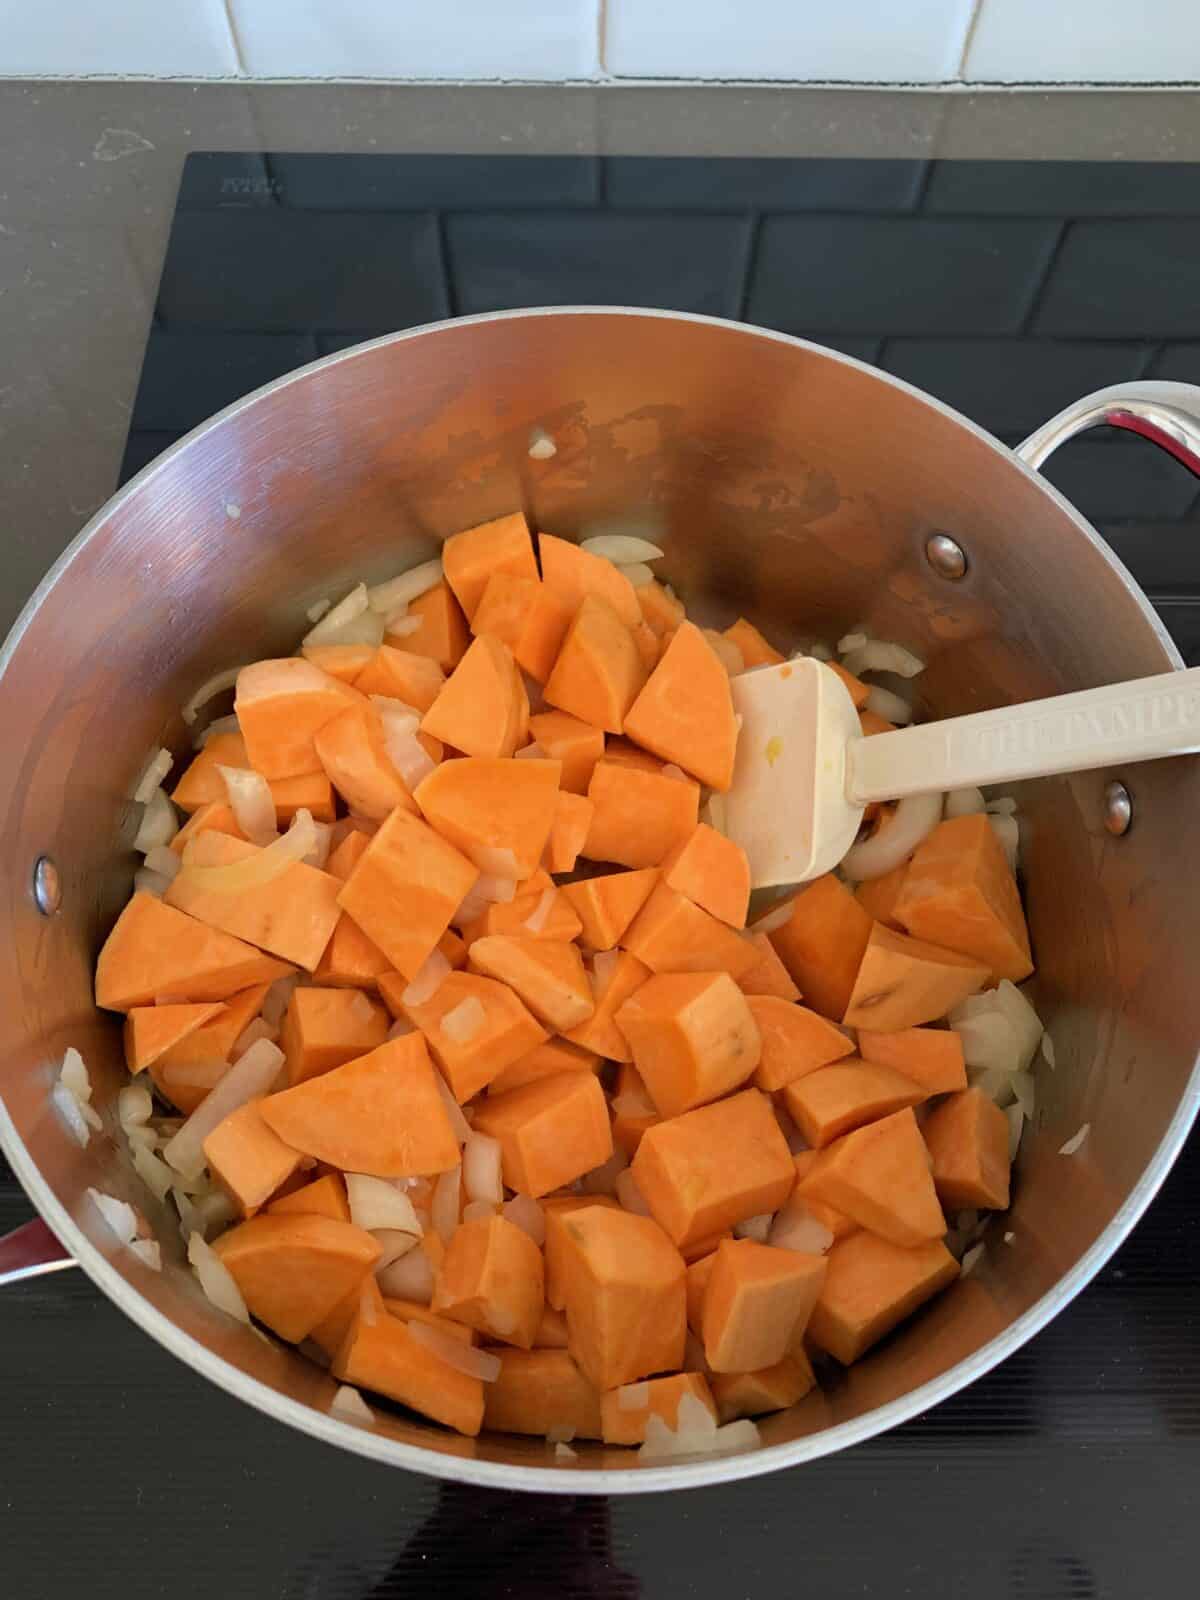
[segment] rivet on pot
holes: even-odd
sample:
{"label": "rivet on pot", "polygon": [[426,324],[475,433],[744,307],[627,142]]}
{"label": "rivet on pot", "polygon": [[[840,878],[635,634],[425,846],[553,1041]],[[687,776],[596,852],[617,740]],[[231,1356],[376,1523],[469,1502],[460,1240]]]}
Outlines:
{"label": "rivet on pot", "polygon": [[40,856],[36,862],[33,874],[33,894],[35,903],[40,912],[46,916],[54,915],[61,908],[62,888],[61,876],[55,862],[49,856]]}
{"label": "rivet on pot", "polygon": [[926,558],[930,566],[939,576],[952,581],[960,579],[965,575],[968,563],[964,550],[955,540],[945,533],[937,533],[930,536],[925,545]]}
{"label": "rivet on pot", "polygon": [[1104,825],[1108,832],[1116,837],[1126,833],[1132,821],[1132,801],[1129,792],[1122,782],[1114,780],[1107,784],[1104,795]]}

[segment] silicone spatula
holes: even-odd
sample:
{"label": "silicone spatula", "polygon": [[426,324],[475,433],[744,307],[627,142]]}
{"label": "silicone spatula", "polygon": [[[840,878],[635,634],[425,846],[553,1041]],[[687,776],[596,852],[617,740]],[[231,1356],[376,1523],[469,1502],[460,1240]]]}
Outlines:
{"label": "silicone spatula", "polygon": [[755,669],[732,678],[734,709],[742,718],[733,782],[724,800],[724,831],[747,851],[754,888],[804,882],[833,869],[856,839],[866,804],[969,786],[982,786],[1200,751],[1200,667],[863,737],[853,700],[835,671],[813,658],[800,658],[780,665]]}

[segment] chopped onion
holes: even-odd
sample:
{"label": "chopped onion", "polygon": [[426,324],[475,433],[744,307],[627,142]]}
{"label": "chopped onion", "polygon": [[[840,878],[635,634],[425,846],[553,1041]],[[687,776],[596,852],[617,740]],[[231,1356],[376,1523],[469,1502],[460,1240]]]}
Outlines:
{"label": "chopped onion", "polygon": [[725,833],[725,800],[721,794],[714,792],[701,811],[700,820],[705,822],[718,833]]}
{"label": "chopped onion", "polygon": [[406,1324],[410,1336],[417,1342],[423,1345],[449,1366],[466,1375],[487,1382],[493,1382],[500,1376],[501,1362],[498,1356],[462,1342],[440,1329],[414,1319]]}
{"label": "chopped onion", "polygon": [[808,654],[814,659],[824,662],[830,662],[833,658],[833,651],[822,641],[814,641],[808,650]]}
{"label": "chopped onion", "polygon": [[162,1263],[160,1246],[156,1240],[141,1238],[131,1241],[128,1248],[148,1269],[155,1271],[161,1271]]}
{"label": "chopped onion", "polygon": [[129,1245],[138,1235],[138,1215],[134,1208],[126,1202],[89,1187],[86,1192],[96,1207],[109,1230],[114,1233],[122,1244]]}
{"label": "chopped onion", "polygon": [[861,650],[869,641],[869,637],[866,633],[856,631],[843,636],[837,643],[837,653],[844,656]]}
{"label": "chopped onion", "polygon": [[1017,1034],[1020,1048],[1019,1065],[1023,1071],[1029,1068],[1044,1033],[1043,1026],[1036,1012],[1024,994],[1009,979],[1003,979],[994,991],[989,991],[985,998],[994,995],[994,1004],[1007,1018]]}
{"label": "chopped onion", "polygon": [[235,1279],[199,1232],[192,1232],[187,1239],[187,1255],[205,1295],[216,1308],[239,1321],[249,1325],[250,1319],[248,1309]]}
{"label": "chopped onion", "polygon": [[257,772],[247,769],[218,765],[217,769],[224,783],[229,803],[238,826],[249,841],[260,846],[266,846],[278,836],[275,806],[267,780]]}
{"label": "chopped onion", "polygon": [[79,1101],[57,1080],[51,1087],[50,1099],[70,1132],[80,1146],[87,1147],[90,1138],[89,1125]]}
{"label": "chopped onion", "polygon": [[236,734],[240,733],[240,725],[236,714],[230,714],[210,722],[193,739],[193,748],[197,750],[203,749],[209,741],[216,736],[228,733]]}
{"label": "chopped onion", "polygon": [[582,1192],[589,1194],[600,1194],[611,1195],[615,1194],[618,1175],[629,1165],[628,1157],[622,1147],[618,1146],[608,1160],[582,1177],[580,1184]]}
{"label": "chopped onion", "polygon": [[542,931],[555,904],[558,892],[556,888],[545,889],[532,912],[521,925],[531,933],[536,935]]}
{"label": "chopped onion", "polygon": [[869,639],[859,648],[846,655],[843,665],[846,670],[855,676],[861,677],[864,672],[888,672],[906,679],[915,677],[924,671],[925,663],[899,644]]}
{"label": "chopped onion", "polygon": [[912,707],[902,697],[879,685],[871,685],[864,707],[900,727],[912,723],[913,717]]}
{"label": "chopped onion", "polygon": [[363,1174],[345,1173],[345,1180],[352,1221],[355,1225],[368,1231],[379,1229],[399,1231],[419,1238],[423,1232],[412,1203],[407,1194],[398,1190],[386,1179]]}
{"label": "chopped onion", "polygon": [[[517,883],[515,876],[482,871],[474,886],[474,891],[490,904],[509,904],[515,898]],[[493,858],[503,855],[511,856],[511,852],[497,852],[487,852]],[[484,853],[483,847],[477,847],[474,854],[479,855]]]}
{"label": "chopped onion", "polygon": [[796,896],[790,896],[765,915],[754,922],[749,931],[756,934],[769,934],[784,926],[791,920]]}
{"label": "chopped onion", "polygon": [[507,901],[512,899],[516,882],[522,877],[521,867],[513,850],[507,847],[476,845],[468,852],[483,875],[478,883],[487,885],[482,892],[497,901]]}
{"label": "chopped onion", "polygon": [[134,893],[147,893],[161,899],[171,884],[172,880],[159,873],[144,867],[138,869],[134,874],[132,887]]}
{"label": "chopped onion", "polygon": [[420,714],[404,702],[391,697],[372,695],[371,700],[382,721],[385,747],[388,757],[411,793],[435,768],[436,764],[417,737],[421,719]]}
{"label": "chopped onion", "polygon": [[166,879],[169,885],[177,875],[182,865],[180,856],[166,846],[159,845],[148,851],[145,857],[145,868]]}
{"label": "chopped onion", "polygon": [[648,585],[654,581],[654,573],[648,565],[640,563],[619,564],[617,570],[623,574],[635,589]]}
{"label": "chopped onion", "polygon": [[236,1039],[230,1053],[230,1059],[235,1062],[254,1044],[261,1039],[266,1039],[273,1043],[277,1041],[279,1036],[279,1029],[269,1024],[261,1016],[252,1020]]}
{"label": "chopped onion", "polygon": [[221,692],[235,687],[241,667],[235,667],[220,671],[209,678],[198,688],[182,707],[182,718],[188,726],[194,725],[200,710],[207,702]]}
{"label": "chopped onion", "polygon": [[148,804],[155,791],[170,772],[173,764],[173,758],[165,748],[159,748],[148,762],[134,790],[132,798],[137,803]]}
{"label": "chopped onion", "polygon": [[284,1064],[284,1055],[274,1043],[264,1039],[252,1045],[207,1094],[202,1102],[165,1146],[162,1153],[166,1161],[185,1177],[197,1177],[205,1164],[203,1141],[226,1117],[249,1101],[269,1091]]}
{"label": "chopped onion", "polygon": [[502,1152],[499,1141],[487,1135],[471,1131],[464,1144],[462,1167],[464,1187],[469,1199],[498,1205],[504,1200],[501,1176]]}
{"label": "chopped onion", "polygon": [[623,1209],[634,1214],[651,1217],[651,1211],[634,1178],[632,1171],[627,1168],[618,1173],[615,1188],[616,1196]]}
{"label": "chopped onion", "polygon": [[968,1083],[970,1087],[978,1088],[1002,1109],[1010,1105],[1014,1098],[1012,1083],[1012,1072],[1003,1068],[987,1068],[985,1069],[968,1069]]}
{"label": "chopped onion", "polygon": [[329,1406],[330,1412],[344,1417],[349,1420],[373,1426],[376,1416],[366,1404],[358,1390],[350,1385],[339,1385]]}
{"label": "chopped onion", "polygon": [[315,837],[313,847],[302,859],[305,865],[324,870],[331,850],[333,826],[329,824],[314,821],[313,826]]}
{"label": "chopped onion", "polygon": [[735,1224],[733,1228],[734,1235],[738,1238],[750,1239],[760,1243],[766,1243],[773,1221],[773,1214],[763,1213],[746,1218]]}
{"label": "chopped onion", "polygon": [[188,858],[193,854],[196,838],[190,839],[183,852],[183,860],[189,883],[209,893],[236,894],[261,887],[272,881],[311,850],[315,841],[315,825],[308,809],[299,808],[287,832],[251,856],[220,866],[198,865]]}
{"label": "chopped onion", "polygon": [[1020,1040],[1009,1019],[998,1008],[962,1018],[953,1022],[953,1029],[958,1034],[968,1067],[982,1071],[1017,1072],[1021,1065],[1021,1049]]}
{"label": "chopped onion", "polygon": [[323,597],[306,609],[306,618],[315,625],[331,610],[332,602],[329,597]]}
{"label": "chopped onion", "polygon": [[745,660],[739,647],[732,641],[716,630],[707,628],[702,630],[708,643],[726,671],[731,676],[739,675],[746,670]]}
{"label": "chopped onion", "polygon": [[488,1015],[476,995],[467,995],[466,1000],[462,1000],[444,1015],[439,1025],[443,1033],[457,1045],[468,1045],[486,1024]]}
{"label": "chopped onion", "polygon": [[440,1174],[434,1188],[432,1203],[432,1227],[446,1244],[459,1225],[460,1215],[460,1187],[461,1167],[457,1165],[448,1171]]}
{"label": "chopped onion", "polygon": [[833,1233],[815,1218],[800,1201],[793,1200],[774,1217],[766,1242],[772,1246],[802,1253],[825,1254],[833,1244]]}
{"label": "chopped onion", "polygon": [[454,1136],[459,1144],[463,1145],[471,1135],[471,1128],[453,1094],[439,1072],[435,1070],[436,1086],[446,1111]]}
{"label": "chopped onion", "polygon": [[162,787],[156,787],[149,796],[133,842],[133,848],[144,855],[155,849],[168,845],[178,831],[179,826],[173,806]]}
{"label": "chopped onion", "polygon": [[264,998],[261,1012],[262,1020],[271,1026],[278,1027],[282,1022],[291,1000],[298,981],[298,975],[290,974],[273,982],[269,987]]}
{"label": "chopped onion", "polygon": [[965,1277],[972,1272],[985,1252],[985,1244],[981,1242],[973,1245],[966,1251],[962,1258],[960,1276]]}
{"label": "chopped onion", "polygon": [[302,645],[309,646],[360,642],[356,639],[348,639],[344,637],[345,630],[368,611],[368,593],[365,584],[359,583],[340,601],[327,611],[317,623],[303,638]]}
{"label": "chopped onion", "polygon": [[654,561],[662,558],[664,553],[661,548],[647,540],[636,536],[620,534],[605,534],[593,536],[582,541],[579,549],[607,560],[618,566]]}
{"label": "chopped onion", "polygon": [[540,460],[552,459],[557,453],[557,447],[551,437],[541,427],[535,427],[531,432],[527,454],[531,459]]}
{"label": "chopped onion", "polygon": [[388,1297],[409,1300],[419,1304],[428,1305],[432,1296],[434,1280],[432,1267],[428,1257],[423,1249],[412,1249],[403,1257],[376,1271],[376,1280],[383,1295]]}
{"label": "chopped onion", "polygon": [[482,1219],[486,1220],[496,1215],[499,1209],[496,1205],[482,1201],[469,1201],[463,1206],[462,1221],[467,1222]]}
{"label": "chopped onion", "polygon": [[1010,796],[1002,796],[989,799],[986,803],[986,809],[989,814],[1005,816],[1013,816],[1018,809],[1017,800]]}
{"label": "chopped onion", "polygon": [[68,1047],[64,1053],[59,1073],[59,1080],[70,1093],[83,1103],[89,1103],[92,1096],[92,1087],[87,1069],[80,1052],[75,1047]]}
{"label": "chopped onion", "polygon": [[989,813],[989,820],[1004,849],[1009,868],[1015,875],[1019,862],[1019,851],[1020,839],[1019,826],[1015,817]]}
{"label": "chopped onion", "polygon": [[421,1240],[415,1235],[399,1229],[375,1229],[372,1234],[381,1248],[381,1254],[375,1265],[375,1273],[381,1272],[394,1263],[416,1251]]}
{"label": "chopped onion", "polygon": [[407,572],[370,588],[367,592],[367,600],[371,609],[387,616],[425,594],[443,580],[443,559],[437,557],[411,569]]}
{"label": "chopped onion", "polygon": [[1078,1152],[1088,1137],[1090,1130],[1090,1123],[1084,1123],[1077,1132],[1061,1146],[1058,1153],[1062,1155],[1071,1156]]}
{"label": "chopped onion", "polygon": [[760,1432],[753,1422],[743,1419],[718,1427],[707,1407],[693,1395],[685,1394],[680,1399],[674,1431],[654,1412],[647,1419],[645,1441],[638,1455],[643,1459],[700,1454],[714,1454],[756,1446],[761,1442]]}
{"label": "chopped onion", "polygon": [[176,1182],[178,1175],[159,1158],[150,1148],[139,1142],[132,1142],[131,1147],[131,1161],[135,1171],[159,1201],[163,1201]]}
{"label": "chopped onion", "polygon": [[387,631],[391,636],[398,638],[408,637],[419,631],[422,625],[422,618],[414,616],[400,615],[400,616],[388,618]]}
{"label": "chopped onion", "polygon": [[979,813],[985,811],[985,802],[981,790],[975,787],[966,787],[949,791],[945,797],[944,814],[948,819]]}
{"label": "chopped onion", "polygon": [[1003,1234],[1003,1244],[1011,1246],[1015,1240],[1015,1233],[1010,1231]]}
{"label": "chopped onion", "polygon": [[649,1403],[649,1382],[644,1380],[639,1382],[630,1383],[620,1386],[617,1391],[617,1402],[619,1410],[631,1411],[645,1409]]}
{"label": "chopped onion", "polygon": [[1052,1071],[1056,1064],[1055,1046],[1048,1032],[1043,1032],[1041,1040],[1041,1052]]}
{"label": "chopped onion", "polygon": [[543,1209],[536,1199],[523,1195],[516,1195],[513,1199],[505,1203],[502,1209],[503,1216],[526,1233],[539,1248],[545,1244],[545,1215]]}
{"label": "chopped onion", "polygon": [[415,978],[402,992],[401,1001],[406,1006],[419,1006],[431,999],[452,969],[448,960],[441,952],[435,949],[421,966]]}
{"label": "chopped onion", "polygon": [[942,794],[909,795],[900,801],[894,814],[876,835],[850,847],[841,864],[847,878],[853,883],[881,877],[906,860],[942,819]]}
{"label": "chopped onion", "polygon": [[1008,1145],[1010,1162],[1014,1160],[1018,1150],[1023,1131],[1024,1113],[1022,1106],[1017,1102],[1006,1109],[1005,1114],[1008,1121],[1009,1131]]}
{"label": "chopped onion", "polygon": [[143,1083],[132,1082],[123,1086],[117,1095],[118,1119],[122,1128],[128,1136],[132,1129],[141,1128],[148,1122],[153,1110],[153,1097]]}
{"label": "chopped onion", "polygon": [[555,1443],[554,1449],[556,1458],[563,1459],[578,1459],[578,1452],[571,1447],[568,1443],[560,1441]]}

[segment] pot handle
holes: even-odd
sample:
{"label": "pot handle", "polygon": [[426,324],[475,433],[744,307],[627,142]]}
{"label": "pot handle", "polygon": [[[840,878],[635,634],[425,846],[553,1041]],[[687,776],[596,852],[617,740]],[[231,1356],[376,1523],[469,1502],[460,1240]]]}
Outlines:
{"label": "pot handle", "polygon": [[0,1286],[71,1267],[77,1264],[43,1220],[38,1217],[0,1238]]}
{"label": "pot handle", "polygon": [[1034,469],[1040,468],[1054,451],[1066,441],[1095,426],[1108,425],[1134,432],[1163,448],[1200,477],[1200,386],[1162,380],[1145,380],[1118,384],[1093,392],[1060,411],[1015,448],[1015,455]]}

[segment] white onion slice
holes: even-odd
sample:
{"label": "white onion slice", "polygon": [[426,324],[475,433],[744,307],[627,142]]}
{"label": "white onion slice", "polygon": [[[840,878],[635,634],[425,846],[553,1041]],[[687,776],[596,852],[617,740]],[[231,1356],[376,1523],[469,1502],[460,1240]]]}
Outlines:
{"label": "white onion slice", "polygon": [[1015,1103],[1004,1112],[1009,1124],[1009,1133],[1008,1146],[1010,1163],[1015,1159],[1022,1135],[1024,1122],[1024,1112],[1019,1103]]}
{"label": "white onion slice", "polygon": [[376,1416],[366,1404],[358,1390],[350,1385],[339,1385],[329,1406],[330,1413],[344,1417],[348,1420],[373,1426]]}
{"label": "white onion slice", "polygon": [[438,556],[392,579],[371,587],[367,592],[367,598],[370,608],[386,616],[400,609],[434,588],[443,578],[443,562]]}
{"label": "white onion slice", "polygon": [[132,888],[134,893],[147,893],[161,899],[171,884],[172,880],[159,873],[142,866],[134,874]]}
{"label": "white onion slice", "polygon": [[855,631],[845,635],[837,642],[837,653],[843,656],[851,654],[860,650],[869,642],[869,637],[865,632]]}
{"label": "white onion slice", "polygon": [[368,592],[365,584],[359,583],[343,599],[332,606],[303,638],[303,646],[312,646],[350,642],[343,639],[343,631],[348,625],[352,624],[368,610]]}
{"label": "white onion slice", "polygon": [[557,1441],[554,1446],[555,1457],[559,1459],[568,1459],[573,1460],[578,1458],[578,1452],[569,1444],[562,1441]]}
{"label": "white onion slice", "polygon": [[1008,816],[997,814],[989,814],[989,821],[1003,847],[1010,870],[1015,874],[1019,863],[1019,853],[1020,839],[1019,826],[1015,816]]}
{"label": "white onion slice", "polygon": [[189,840],[183,851],[183,862],[191,883],[198,889],[220,894],[242,893],[269,883],[306,855],[316,842],[315,825],[308,810],[300,807],[295,814],[288,831],[251,856],[220,866],[198,865],[188,858],[193,854],[196,838]]}
{"label": "white onion slice", "polygon": [[505,885],[514,885],[522,876],[520,864],[511,848],[505,847],[476,845],[470,853],[484,877],[484,881],[491,881],[490,894],[498,901],[511,900],[512,892],[505,892]]}
{"label": "white onion slice", "polygon": [[1014,815],[1018,809],[1018,805],[1016,799],[1010,796],[1001,796],[987,800],[986,809],[989,814],[1008,816]]}
{"label": "white onion slice", "polygon": [[138,1238],[130,1242],[128,1247],[131,1253],[137,1257],[148,1269],[155,1271],[161,1271],[162,1263],[160,1246],[156,1240],[144,1238]]}
{"label": "white onion slice", "polygon": [[651,1216],[651,1211],[635,1180],[632,1172],[627,1167],[616,1176],[615,1192],[619,1203],[623,1209],[636,1215]]}
{"label": "white onion slice", "polygon": [[619,564],[617,569],[626,577],[635,589],[645,586],[654,581],[654,574],[651,568],[643,562],[625,564]]}
{"label": "white onion slice", "polygon": [[370,699],[379,714],[383,727],[385,748],[389,759],[400,775],[409,791],[413,791],[435,768],[435,763],[417,737],[421,718],[415,710],[397,699],[373,694]]}
{"label": "white onion slice", "polygon": [[471,1128],[462,1110],[439,1071],[435,1070],[436,1086],[446,1111],[455,1138],[461,1147],[471,1135]]}
{"label": "white onion slice", "polygon": [[389,618],[387,624],[387,633],[394,637],[405,638],[419,631],[422,625],[422,618],[414,616],[401,615],[393,618]]}
{"label": "white onion slice", "polygon": [[89,1187],[86,1191],[108,1228],[123,1245],[131,1244],[138,1234],[138,1215],[134,1208],[126,1202]]}
{"label": "white onion slice", "polygon": [[261,1039],[265,1039],[273,1043],[278,1040],[279,1032],[278,1028],[268,1023],[260,1016],[252,1020],[236,1039],[230,1051],[230,1060],[235,1063],[250,1047]]}
{"label": "white onion slice", "polygon": [[745,660],[739,647],[732,641],[716,630],[707,628],[702,630],[708,643],[726,671],[731,676],[741,675],[746,669]]}
{"label": "white onion slice", "polygon": [[1003,979],[995,990],[980,998],[993,998],[995,1007],[1007,1018],[1017,1035],[1019,1044],[1019,1065],[1022,1070],[1028,1069],[1044,1036],[1043,1026],[1036,1012],[1024,994],[1009,979]]}
{"label": "white onion slice", "polygon": [[998,1068],[968,1069],[968,1083],[970,1087],[978,1088],[1001,1109],[1008,1107],[1014,1099],[1011,1070]]}
{"label": "white onion slice", "polygon": [[402,992],[401,999],[404,1006],[419,1006],[431,999],[452,970],[448,959],[439,951],[434,949],[421,966],[412,982]]}
{"label": "white onion slice", "polygon": [[219,765],[217,769],[224,783],[229,803],[239,828],[249,841],[260,846],[269,845],[278,835],[275,806],[267,779],[252,770]]}
{"label": "white onion slice", "polygon": [[262,1020],[271,1026],[278,1027],[282,1022],[298,982],[298,975],[292,974],[276,980],[270,985],[264,998],[261,1014]]}
{"label": "white onion slice", "polygon": [[976,787],[966,787],[948,791],[945,797],[944,816],[949,819],[984,812],[985,802],[981,790]]}
{"label": "white onion slice", "polygon": [[127,1136],[135,1130],[144,1128],[153,1112],[153,1097],[143,1083],[132,1082],[123,1086],[117,1095],[118,1119]]}
{"label": "white onion slice", "polygon": [[482,1004],[476,996],[469,996],[443,1015],[440,1022],[440,1030],[456,1044],[465,1045],[477,1036],[486,1024],[486,1012]]}
{"label": "white onion slice", "polygon": [[527,453],[530,458],[536,460],[547,460],[553,458],[557,453],[557,447],[550,435],[539,427],[534,427],[531,432]]}
{"label": "white onion slice", "polygon": [[765,1213],[751,1216],[742,1220],[734,1225],[733,1231],[736,1238],[750,1239],[760,1243],[766,1243],[774,1219],[773,1214]]}
{"label": "white onion slice", "polygon": [[464,1187],[469,1199],[499,1205],[503,1199],[503,1190],[501,1177],[502,1153],[499,1141],[489,1136],[471,1131],[464,1144],[462,1168]]}
{"label": "white onion slice", "polygon": [[847,878],[852,882],[866,881],[882,876],[909,858],[917,847],[941,820],[942,808],[942,794],[910,795],[899,802],[895,813],[876,835],[850,847],[841,864]]}
{"label": "white onion slice", "polygon": [[1054,1044],[1048,1032],[1044,1032],[1041,1039],[1041,1052],[1048,1066],[1053,1071],[1056,1064],[1056,1056]]}
{"label": "white onion slice", "polygon": [[376,1271],[376,1280],[383,1295],[428,1305],[432,1296],[434,1281],[433,1270],[428,1257],[423,1249],[412,1249],[403,1257]]}
{"label": "white onion slice", "polygon": [[1020,1105],[1026,1118],[1032,1120],[1036,1107],[1036,1087],[1032,1075],[1027,1072],[1017,1072],[1012,1074],[1011,1083],[1016,1102]]}
{"label": "white onion slice", "polygon": [[135,802],[144,804],[148,803],[155,790],[160,787],[173,766],[173,758],[165,748],[159,748],[151,757],[142,773],[134,790],[132,797]]}
{"label": "white onion slice", "polygon": [[786,925],[791,919],[794,908],[795,896],[789,896],[764,916],[754,922],[749,931],[753,933],[769,934]]}
{"label": "white onion slice", "polygon": [[410,1233],[396,1229],[374,1229],[373,1236],[381,1247],[381,1253],[375,1265],[375,1272],[380,1273],[394,1263],[416,1251],[421,1239]]}
{"label": "white onion slice", "polygon": [[900,727],[911,723],[913,716],[912,707],[902,697],[880,685],[871,685],[864,707]]}
{"label": "white onion slice", "polygon": [[833,1244],[833,1233],[815,1218],[800,1202],[792,1201],[774,1217],[766,1242],[775,1247],[802,1253],[825,1254]]}
{"label": "white onion slice", "polygon": [[79,1102],[61,1083],[56,1081],[52,1086],[50,1092],[50,1099],[71,1134],[81,1147],[86,1147],[90,1139],[89,1126]]}
{"label": "white onion slice", "polygon": [[980,1242],[971,1246],[962,1257],[960,1276],[965,1277],[971,1273],[985,1253],[985,1244]]}
{"label": "white onion slice", "polygon": [[579,548],[619,566],[654,561],[662,558],[664,553],[661,548],[647,540],[636,536],[620,534],[604,534],[593,536],[582,541]]}
{"label": "white onion slice", "polygon": [[540,1249],[545,1243],[545,1215],[543,1209],[536,1199],[524,1195],[516,1195],[501,1208],[503,1216],[527,1234]]}
{"label": "white onion slice", "polygon": [[984,1012],[978,1012],[954,1022],[952,1027],[959,1037],[967,1066],[978,1071],[997,1071],[1011,1074],[1021,1068],[1021,1041],[1009,1018],[997,1008]]}
{"label": "white onion slice", "polygon": [[187,1255],[205,1295],[216,1308],[248,1326],[250,1318],[247,1306],[235,1279],[199,1232],[192,1232],[187,1239]]}
{"label": "white onion slice", "polygon": [[909,680],[924,671],[925,663],[899,644],[870,639],[858,649],[848,654],[842,665],[854,676],[861,677],[864,672],[888,672]]}
{"label": "white onion slice", "polygon": [[556,888],[549,888],[543,892],[532,912],[524,921],[523,925],[530,933],[535,934],[542,932],[550,914],[554,907],[558,892]]}
{"label": "white onion slice", "polygon": [[463,1223],[481,1219],[485,1220],[496,1215],[498,1210],[496,1205],[483,1201],[469,1201],[463,1206],[462,1219]]}
{"label": "white onion slice", "polygon": [[197,750],[203,749],[211,738],[227,733],[240,734],[240,725],[235,712],[231,714],[215,719],[211,722],[193,738],[193,748]]}
{"label": "white onion slice", "polygon": [[460,1222],[460,1188],[461,1168],[457,1165],[448,1171],[439,1175],[434,1187],[431,1209],[432,1226],[444,1243],[448,1243]]}
{"label": "white onion slice", "polygon": [[311,623],[316,624],[329,612],[333,604],[329,597],[323,597],[306,609],[306,616]]}
{"label": "white onion slice", "polygon": [[133,848],[143,854],[160,847],[167,846],[177,833],[179,826],[173,806],[162,787],[156,787],[149,796],[133,842]]}
{"label": "white onion slice", "polygon": [[59,1080],[71,1094],[84,1103],[90,1102],[93,1091],[86,1065],[79,1051],[73,1047],[68,1047],[64,1053],[59,1073]]}
{"label": "white onion slice", "polygon": [[178,874],[182,865],[181,857],[165,845],[157,845],[147,852],[145,859],[145,869],[162,877],[170,884]]}
{"label": "white onion slice", "polygon": [[725,804],[724,797],[715,791],[702,809],[699,819],[719,833],[725,833]]}
{"label": "white onion slice", "polygon": [[241,667],[233,667],[214,674],[201,685],[185,703],[181,714],[186,725],[191,726],[196,722],[199,711],[207,702],[221,692],[235,687]]}
{"label": "white onion slice", "polygon": [[[483,870],[474,886],[474,892],[490,904],[502,904],[511,903],[516,894],[517,880],[514,876],[496,874],[488,870]],[[484,849],[477,847],[475,854],[482,854]]]}
{"label": "white onion slice", "polygon": [[346,1173],[345,1180],[352,1222],[357,1226],[369,1231],[377,1229],[398,1231],[419,1238],[423,1231],[409,1196],[396,1188],[388,1180],[371,1175]]}
{"label": "white onion slice", "polygon": [[314,821],[313,826],[315,838],[313,846],[302,859],[305,864],[321,870],[325,869],[331,849],[333,825]]}
{"label": "white onion slice", "polygon": [[501,1362],[499,1356],[464,1343],[440,1329],[414,1319],[406,1324],[410,1336],[432,1352],[447,1365],[466,1375],[487,1382],[494,1382],[500,1376]]}
{"label": "white onion slice", "polygon": [[[807,653],[812,658],[824,662],[832,662],[834,653],[823,641],[813,641]],[[798,654],[804,655],[803,651]]]}
{"label": "white onion slice", "polygon": [[253,1045],[214,1086],[163,1149],[163,1158],[184,1177],[197,1177],[205,1165],[203,1141],[229,1115],[251,1100],[270,1091],[284,1063],[284,1055],[276,1045],[264,1039]]}

